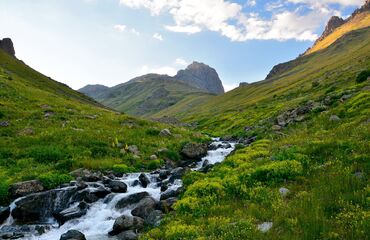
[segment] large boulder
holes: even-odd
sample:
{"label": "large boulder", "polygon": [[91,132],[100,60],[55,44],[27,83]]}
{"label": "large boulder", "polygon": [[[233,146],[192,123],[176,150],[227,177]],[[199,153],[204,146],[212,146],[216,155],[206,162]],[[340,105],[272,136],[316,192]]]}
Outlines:
{"label": "large boulder", "polygon": [[117,193],[123,193],[127,192],[127,186],[124,182],[115,180],[111,180],[113,181],[110,181],[108,185],[110,188],[112,192]]}
{"label": "large boulder", "polygon": [[12,40],[9,38],[5,38],[1,40],[0,41],[0,49],[1,49],[8,54],[14,57],[15,56],[15,52]]}
{"label": "large boulder", "polygon": [[77,191],[77,187],[72,187],[67,189],[60,189],[52,190],[44,192],[31,194],[15,202],[15,207],[11,213],[13,217],[16,221],[25,222],[37,222],[44,221],[50,218],[56,212],[61,209],[65,209],[69,207],[71,198]]}
{"label": "large boulder", "polygon": [[0,225],[7,220],[8,216],[9,218],[10,212],[10,208],[8,207],[0,207]]}
{"label": "large boulder", "polygon": [[165,212],[173,211],[173,210],[172,206],[176,203],[177,199],[176,197],[170,197],[172,198],[168,198],[164,200],[161,200],[158,205],[158,207],[161,211],[167,213]]}
{"label": "large boulder", "polygon": [[145,192],[138,192],[140,193],[135,193],[125,197],[119,200],[116,204],[115,208],[118,209],[122,209],[130,205],[137,203],[142,199],[146,197],[149,197],[149,193]]}
{"label": "large boulder", "polygon": [[186,169],[182,167],[180,167],[173,169],[170,173],[170,177],[169,181],[172,182],[173,182],[177,179],[181,179],[184,174],[185,174],[186,170]]}
{"label": "large boulder", "polygon": [[9,191],[11,198],[15,199],[21,197],[34,193],[41,192],[45,189],[44,188],[41,182],[37,180],[30,180],[32,181],[28,181],[16,183],[12,185],[11,184]]}
{"label": "large boulder", "polygon": [[160,200],[165,200],[171,198],[176,197],[181,193],[183,192],[183,188],[181,187],[180,187],[176,189],[169,189],[162,193],[160,197]]}
{"label": "large boulder", "polygon": [[155,211],[151,211],[147,217],[145,219],[145,223],[148,225],[158,227],[160,225],[163,215],[162,211],[158,210],[153,210]]}
{"label": "large boulder", "polygon": [[138,230],[143,228],[144,226],[144,221],[142,218],[134,216],[129,216],[123,215],[115,220],[113,227],[113,228],[109,233],[109,235],[114,236],[119,234],[127,230]]}
{"label": "large boulder", "polygon": [[183,148],[181,152],[181,153],[185,158],[190,159],[199,160],[207,154],[208,147],[207,144],[191,143],[187,143]]}
{"label": "large boulder", "polygon": [[67,232],[62,235],[61,234],[60,240],[86,240],[86,238],[84,234],[76,230],[70,230]]}
{"label": "large boulder", "polygon": [[132,211],[131,214],[134,216],[140,217],[144,219],[146,219],[150,214],[150,213],[156,209],[157,202],[153,198],[149,197],[145,197],[147,198],[142,199]]}

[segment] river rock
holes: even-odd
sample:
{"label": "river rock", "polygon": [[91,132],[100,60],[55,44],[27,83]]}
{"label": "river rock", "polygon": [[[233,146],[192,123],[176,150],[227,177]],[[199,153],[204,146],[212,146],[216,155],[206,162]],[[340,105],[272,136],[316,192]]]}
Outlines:
{"label": "river rock", "polygon": [[89,207],[86,203],[82,202],[77,206],[75,207],[70,207],[54,214],[55,219],[62,225],[63,224],[67,221],[84,216],[87,212],[88,207]]}
{"label": "river rock", "polygon": [[28,181],[16,183],[12,185],[11,186],[9,190],[9,191],[11,198],[15,199],[21,197],[34,193],[40,192],[44,190],[44,188],[41,182],[37,180],[30,180],[32,181]]}
{"label": "river rock", "polygon": [[181,153],[185,158],[190,159],[199,160],[207,154],[207,150],[208,150],[207,144],[191,143],[187,143],[183,148],[181,152]]}
{"label": "river rock", "polygon": [[117,235],[116,238],[118,240],[136,240],[138,239],[138,235],[132,230],[127,230],[129,231],[125,231]]}
{"label": "river rock", "polygon": [[144,219],[146,219],[152,211],[154,211],[156,207],[156,200],[151,197],[147,197],[143,199],[137,204],[137,205],[131,212],[132,215],[135,216],[140,217]]}
{"label": "river rock", "polygon": [[140,193],[135,193],[130,195],[123,198],[118,201],[115,207],[117,209],[122,209],[128,206],[129,205],[137,203],[142,199],[146,197],[149,197],[149,193],[145,192],[138,192]]}
{"label": "river rock", "polygon": [[72,187],[68,189],[60,189],[52,190],[40,193],[36,193],[28,195],[21,199],[15,202],[15,207],[11,213],[14,219],[23,222],[37,222],[44,221],[51,217],[53,213],[61,209],[65,209],[69,207],[71,198],[76,192],[78,188]]}
{"label": "river rock", "polygon": [[162,200],[158,203],[158,207],[161,211],[166,213],[172,211],[173,211],[173,210],[172,206],[176,203],[177,199],[176,197],[170,197],[172,198],[168,198],[164,200]]}
{"label": "river rock", "polygon": [[165,192],[161,194],[160,199],[161,200],[165,200],[169,198],[176,197],[181,193],[182,193],[183,189],[183,187],[180,187],[176,189],[169,189],[165,191]]}
{"label": "river rock", "polygon": [[150,213],[145,219],[145,222],[146,224],[151,226],[158,227],[160,225],[163,215],[162,211],[158,210],[155,210],[151,212]]}
{"label": "river rock", "polygon": [[159,158],[157,156],[153,154],[153,155],[150,156],[150,160],[155,160]]}
{"label": "river rock", "polygon": [[171,171],[165,170],[160,170],[159,175],[160,179],[164,180],[165,179],[167,178],[170,172]]}
{"label": "river rock", "polygon": [[186,169],[182,167],[180,167],[173,169],[170,173],[170,182],[174,182],[174,180],[179,179],[181,179],[184,174],[185,174],[186,170]]}
{"label": "river rock", "polygon": [[81,168],[74,171],[70,172],[70,175],[76,178],[77,179],[79,178],[84,181],[89,182],[94,182],[98,181],[102,179],[102,174],[99,172],[94,173],[89,170]]}
{"label": "river rock", "polygon": [[79,231],[75,230],[70,230],[67,232],[62,235],[61,234],[60,240],[86,240],[86,238],[84,234]]}
{"label": "river rock", "polygon": [[8,207],[0,207],[0,225],[4,222],[6,221],[10,214],[10,208]]}
{"label": "river rock", "polygon": [[150,179],[147,177],[145,173],[141,173],[139,177],[139,180],[142,186],[142,187],[146,188],[150,183]]}
{"label": "river rock", "polygon": [[135,230],[142,229],[144,226],[144,221],[142,218],[133,216],[129,216],[123,215],[115,220],[113,227],[113,228],[108,234],[112,236],[118,235],[119,234],[126,230]]}
{"label": "river rock", "polygon": [[112,192],[117,193],[123,193],[127,192],[127,185],[123,182],[115,180],[111,180],[113,181],[110,181],[109,186]]}

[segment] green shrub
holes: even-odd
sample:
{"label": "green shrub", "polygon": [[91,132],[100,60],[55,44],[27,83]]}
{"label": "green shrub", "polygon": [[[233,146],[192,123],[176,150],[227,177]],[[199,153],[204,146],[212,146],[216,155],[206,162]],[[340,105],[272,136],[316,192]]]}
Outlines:
{"label": "green shrub", "polygon": [[357,75],[356,81],[357,83],[361,83],[367,80],[368,78],[369,76],[370,78],[370,70],[365,70],[361,72]]}
{"label": "green shrub", "polygon": [[108,156],[110,151],[108,147],[106,146],[95,146],[91,148],[91,156],[94,158],[99,158],[103,157]]}
{"label": "green shrub", "polygon": [[192,196],[201,198],[204,197],[211,196],[215,196],[216,198],[220,198],[225,195],[224,188],[220,179],[204,179],[204,180],[200,180],[189,186],[186,192],[186,196]]}
{"label": "green shrub", "polygon": [[150,128],[146,130],[145,133],[150,136],[158,136],[160,132],[160,130],[156,128]]}
{"label": "green shrub", "polygon": [[65,149],[58,146],[36,146],[38,147],[34,147],[29,151],[28,156],[34,159],[35,162],[46,164],[55,162],[66,159],[70,157],[69,153]]}
{"label": "green shrub", "polygon": [[7,179],[1,178],[0,179],[0,205],[3,204],[7,204],[9,200],[9,192],[8,194],[9,185],[8,181],[5,180]]}
{"label": "green shrub", "polygon": [[251,181],[272,182],[281,182],[285,180],[292,180],[297,176],[301,175],[303,170],[301,163],[297,161],[293,160],[292,161],[288,161],[274,162],[273,163],[256,168],[254,172],[253,171],[250,177]]}
{"label": "green shrub", "polygon": [[47,173],[40,175],[38,178],[46,189],[51,189],[55,188],[64,183],[70,182],[73,178],[70,175],[57,173]]}
{"label": "green shrub", "polygon": [[121,173],[126,173],[130,172],[131,168],[129,167],[125,164],[117,164],[113,165],[112,169],[114,172]]}
{"label": "green shrub", "polygon": [[147,164],[147,168],[150,170],[154,170],[159,168],[163,165],[163,161],[158,159],[156,160],[152,160]]}

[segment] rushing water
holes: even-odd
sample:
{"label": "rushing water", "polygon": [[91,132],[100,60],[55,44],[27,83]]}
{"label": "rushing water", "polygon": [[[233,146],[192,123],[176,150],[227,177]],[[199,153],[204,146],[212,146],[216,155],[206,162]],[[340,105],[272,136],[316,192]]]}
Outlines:
{"label": "rushing water", "polygon": [[[28,240],[58,240],[62,234],[72,229],[78,230],[85,234],[87,240],[97,240],[114,239],[107,234],[112,228],[115,219],[124,214],[127,215],[131,215],[131,211],[135,205],[130,205],[123,209],[116,209],[115,206],[119,200],[135,193],[143,192],[147,192],[150,196],[159,201],[161,194],[161,190],[158,183],[159,173],[145,173],[151,182],[145,189],[139,184],[135,184],[137,181],[140,173],[132,173],[116,179],[127,184],[128,188],[126,193],[112,193],[100,200],[92,204],[85,215],[79,218],[68,221],[61,226],[52,218],[49,221],[51,228],[48,232],[39,236],[33,233],[21,239]],[[206,160],[209,164],[214,164],[222,161],[235,149],[235,144],[223,142],[218,139],[214,139],[214,141],[211,145],[211,149],[208,153],[192,170],[196,171],[201,169]],[[181,180],[175,180],[174,183],[169,185],[169,189],[175,190],[183,185]],[[11,227],[14,223],[12,217],[10,217],[2,227]],[[20,200],[18,199],[10,205],[12,209],[15,207],[15,202]],[[88,186],[92,188],[96,187],[96,184],[92,184]]]}

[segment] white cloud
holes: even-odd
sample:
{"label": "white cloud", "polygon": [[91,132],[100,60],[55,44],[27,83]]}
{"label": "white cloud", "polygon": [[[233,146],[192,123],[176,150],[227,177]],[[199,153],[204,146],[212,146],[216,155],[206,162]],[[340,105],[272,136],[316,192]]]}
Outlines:
{"label": "white cloud", "polygon": [[132,34],[133,33],[135,35],[140,36],[140,32],[139,32],[134,28],[133,28],[130,30]]}
{"label": "white cloud", "polygon": [[[192,34],[198,33],[205,30],[217,32],[233,41],[245,41],[254,39],[265,40],[286,40],[293,39],[301,41],[313,41],[318,38],[316,31],[333,15],[340,15],[340,12],[331,9],[329,5],[335,3],[344,6],[354,6],[363,4],[363,0],[279,0],[265,4],[266,10],[271,12],[271,17],[267,18],[262,16],[257,13],[244,13],[242,5],[228,0],[120,0],[120,4],[126,6],[133,8],[141,8],[148,9],[152,15],[169,14],[173,20],[173,24],[168,24],[164,26],[168,31]],[[287,3],[299,4],[295,10],[286,10]],[[246,6],[255,6],[256,0],[245,0]]]}
{"label": "white cloud", "polygon": [[174,68],[169,66],[157,67],[155,67],[153,68],[146,65],[145,65],[141,67],[140,73],[143,75],[150,73],[162,74],[163,75],[175,76],[177,73],[177,69]]}
{"label": "white cloud", "polygon": [[126,30],[127,26],[126,25],[122,25],[118,24],[116,25],[114,25],[114,29],[120,32],[122,32]]}
{"label": "white cloud", "polygon": [[175,64],[181,66],[186,66],[190,64],[185,60],[181,58],[177,58],[175,61]]}
{"label": "white cloud", "polygon": [[360,6],[364,4],[364,0],[288,0],[289,2],[296,3],[303,3],[308,4],[315,7],[322,6],[330,4],[339,4],[343,6]]}
{"label": "white cloud", "polygon": [[256,0],[247,0],[247,1],[246,5],[252,7],[256,5]]}
{"label": "white cloud", "polygon": [[153,38],[159,40],[159,41],[163,41],[164,40],[162,35],[158,33],[155,33],[153,36]]}

